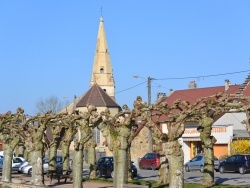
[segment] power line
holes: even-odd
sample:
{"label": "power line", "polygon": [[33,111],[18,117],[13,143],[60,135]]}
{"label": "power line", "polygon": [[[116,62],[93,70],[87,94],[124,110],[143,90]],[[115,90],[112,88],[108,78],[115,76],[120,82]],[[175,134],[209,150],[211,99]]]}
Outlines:
{"label": "power line", "polygon": [[[192,79],[212,77],[225,75],[236,74],[247,72],[250,72],[250,70],[244,70],[246,71],[241,71],[226,73],[216,74],[201,76],[188,77],[184,77],[168,78],[155,78],[151,79],[154,81],[155,80],[174,80],[189,79],[193,78]],[[120,91],[114,93],[118,93],[126,91],[136,87],[143,84],[147,82],[146,80],[145,82],[143,82],[134,86],[128,88]]]}
{"label": "power line", "polygon": [[232,74],[236,74],[240,73],[249,72],[250,70],[245,70],[247,71],[242,71],[227,73],[216,74],[210,75],[201,76],[187,77],[181,77],[177,78],[179,77],[173,78],[163,78],[159,79],[153,78],[156,80],[174,80],[183,79],[198,78],[212,77],[226,75]]}
{"label": "power line", "polygon": [[126,89],[116,92],[117,93],[118,93],[129,90],[143,84],[147,82],[148,81],[145,81],[141,83]]}

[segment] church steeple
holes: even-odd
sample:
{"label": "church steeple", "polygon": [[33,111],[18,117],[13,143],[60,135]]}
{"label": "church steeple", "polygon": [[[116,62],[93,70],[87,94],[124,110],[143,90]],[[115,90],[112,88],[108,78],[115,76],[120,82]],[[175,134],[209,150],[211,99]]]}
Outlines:
{"label": "church steeple", "polygon": [[104,21],[101,15],[99,26],[96,48],[92,73],[92,75],[90,83],[90,87],[97,83],[111,98],[115,99],[115,86],[113,74],[108,47],[104,28]]}

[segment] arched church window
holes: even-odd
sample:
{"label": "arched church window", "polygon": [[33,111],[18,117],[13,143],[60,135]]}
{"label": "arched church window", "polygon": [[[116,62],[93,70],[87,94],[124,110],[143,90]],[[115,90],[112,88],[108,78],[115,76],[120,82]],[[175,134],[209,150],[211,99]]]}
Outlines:
{"label": "arched church window", "polygon": [[104,73],[104,67],[101,67],[100,69],[100,73]]}

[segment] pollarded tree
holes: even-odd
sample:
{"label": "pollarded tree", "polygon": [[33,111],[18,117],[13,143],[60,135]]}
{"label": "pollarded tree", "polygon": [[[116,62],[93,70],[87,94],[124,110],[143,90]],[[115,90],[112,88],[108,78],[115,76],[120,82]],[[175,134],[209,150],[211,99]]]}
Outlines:
{"label": "pollarded tree", "polygon": [[61,121],[60,124],[64,126],[64,134],[61,141],[62,152],[63,162],[63,170],[66,170],[70,168],[69,165],[69,158],[70,152],[69,154],[69,149],[74,137],[77,132],[77,127],[75,123],[76,121],[81,119],[82,118],[78,112],[79,111],[74,111],[73,113],[66,116],[66,118],[63,117],[60,121]]}
{"label": "pollarded tree", "polygon": [[192,112],[190,111],[190,107],[189,103],[185,101],[178,100],[175,101],[173,106],[169,106],[164,102],[154,107],[155,112],[153,116],[157,116],[156,121],[160,122],[160,119],[164,118],[164,121],[167,125],[168,132],[166,138],[165,136],[165,141],[163,150],[166,151],[166,155],[169,163],[169,188],[184,188],[184,172],[183,167],[184,159],[184,155],[181,144],[179,143],[178,139],[181,138],[184,132],[184,123],[192,116]]}
{"label": "pollarded tree", "polygon": [[[169,184],[169,171],[167,162],[168,160],[166,157],[166,152],[164,149],[166,148],[167,140],[167,134],[166,134],[161,131],[160,130],[157,125],[156,122],[152,121],[151,117],[149,117],[147,121],[146,126],[147,127],[151,130],[153,139],[154,141],[153,147],[153,151],[154,151],[160,154],[160,164],[158,172],[158,179],[157,183],[160,184]],[[156,168],[154,167],[156,166],[151,166],[152,169]]]}
{"label": "pollarded tree", "polygon": [[0,116],[0,139],[1,139],[3,143],[4,155],[4,159],[2,173],[2,181],[7,182],[11,182],[12,158],[13,159],[14,150],[18,144],[21,140],[21,137],[19,133],[23,131],[23,125],[24,125],[29,122],[24,114],[24,110],[21,108],[17,108],[17,112],[15,114],[11,114],[11,112],[10,111]]}
{"label": "pollarded tree", "polygon": [[114,187],[118,188],[122,188],[124,184],[128,182],[128,166],[130,166],[130,162],[128,156],[130,151],[131,143],[135,136],[135,133],[138,128],[136,122],[137,118],[146,114],[145,112],[149,110],[147,105],[143,101],[142,103],[141,97],[137,97],[134,103],[134,108],[131,112],[127,105],[123,105],[123,110],[114,116],[111,116],[109,110],[105,110],[105,111],[101,113],[102,117],[102,123],[97,126],[101,131],[106,139],[110,151],[112,151],[114,158],[114,174],[113,183]]}
{"label": "pollarded tree", "polygon": [[43,168],[42,162],[44,149],[45,139],[45,131],[47,127],[47,125],[52,119],[56,119],[56,118],[61,115],[56,115],[54,114],[50,111],[46,112],[48,113],[43,114],[39,114],[35,116],[29,118],[30,123],[26,124],[23,128],[25,136],[27,139],[23,140],[25,141],[26,148],[29,148],[31,157],[32,171],[32,180],[28,183],[32,184],[42,186],[44,185]]}
{"label": "pollarded tree", "polygon": [[213,146],[216,141],[216,139],[212,134],[211,136],[212,126],[214,122],[215,118],[215,117],[221,114],[226,113],[233,109],[239,109],[240,108],[244,105],[236,101],[240,99],[238,99],[235,95],[228,95],[224,93],[219,93],[214,95],[207,97],[199,99],[193,106],[193,111],[195,115],[195,117],[198,121],[199,125],[197,129],[200,133],[200,137],[202,145],[202,147],[204,150],[204,167],[203,180],[202,185],[205,187],[209,187],[213,185],[214,185],[214,153]]}
{"label": "pollarded tree", "polygon": [[66,112],[67,113],[56,115],[59,116],[55,119],[50,121],[47,126],[46,131],[46,140],[47,146],[49,153],[49,170],[56,170],[57,168],[56,155],[57,157],[57,151],[59,147],[59,145],[62,139],[65,132],[65,126],[63,123],[64,119],[68,120],[68,113]]}
{"label": "pollarded tree", "polygon": [[83,156],[84,146],[92,136],[92,132],[94,127],[95,127],[102,121],[101,117],[97,112],[97,110],[95,106],[89,104],[87,105],[88,111],[81,114],[79,111],[77,115],[83,116],[76,121],[76,125],[78,126],[78,129],[80,136],[76,137],[74,148],[74,157],[73,162],[74,160],[73,167],[73,187],[76,188],[82,188],[82,184],[83,162]]}

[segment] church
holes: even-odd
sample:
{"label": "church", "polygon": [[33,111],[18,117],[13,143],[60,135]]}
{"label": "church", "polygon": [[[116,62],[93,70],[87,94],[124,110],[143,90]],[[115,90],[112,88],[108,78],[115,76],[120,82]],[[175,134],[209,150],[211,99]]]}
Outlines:
{"label": "church", "polygon": [[[105,32],[104,25],[104,20],[101,15],[100,19],[95,52],[91,78],[90,81],[90,86],[89,90],[84,93],[79,97],[75,97],[73,102],[63,109],[60,113],[66,112],[71,113],[76,109],[82,112],[87,111],[87,104],[91,104],[95,105],[99,113],[105,110],[105,109],[109,109],[111,115],[114,115],[121,111],[121,107],[117,103],[115,99],[115,83],[108,45]],[[132,145],[133,151],[137,151],[137,152],[132,152],[132,160],[137,161],[139,157],[143,157],[144,154],[147,153],[148,143],[147,141],[143,142],[142,143],[141,138],[146,138],[148,130],[142,130],[140,134],[135,139]],[[108,156],[112,155],[108,148],[105,144],[105,139],[100,131],[95,127],[93,135],[93,139],[97,145],[96,150],[96,154],[97,158],[104,156]],[[141,148],[133,147],[133,145],[137,145]],[[138,150],[143,152],[138,152],[139,151]]]}

